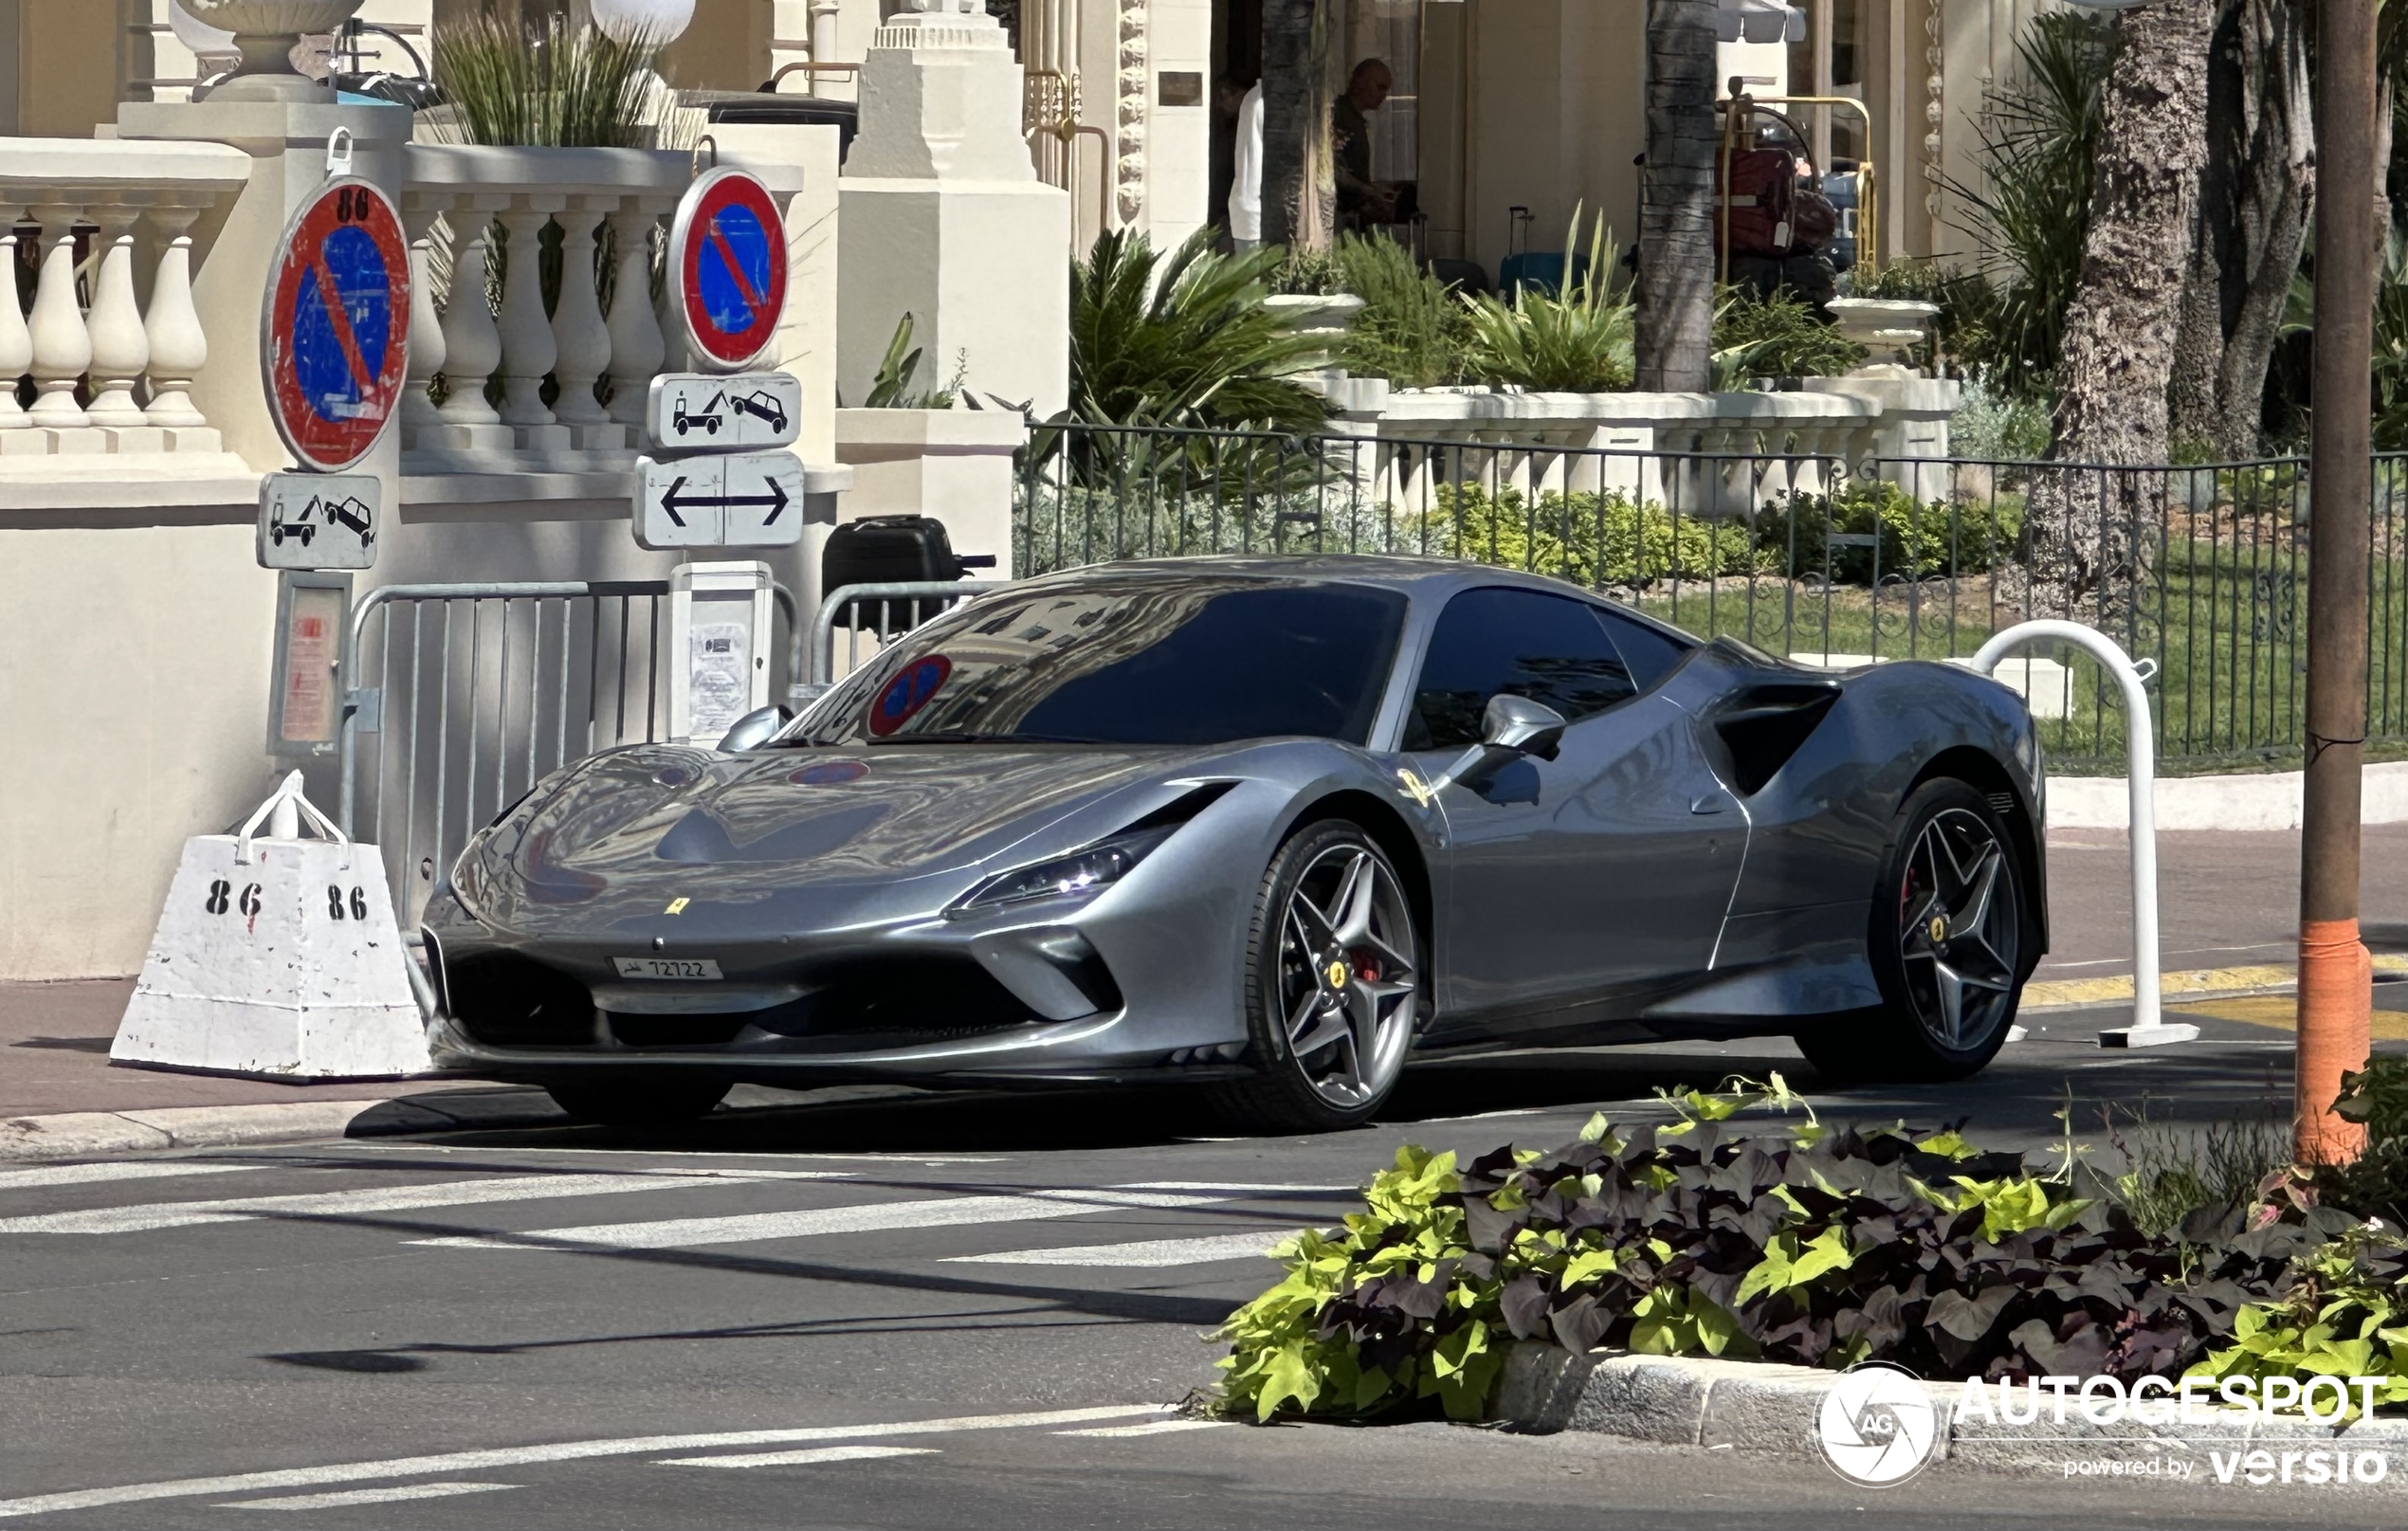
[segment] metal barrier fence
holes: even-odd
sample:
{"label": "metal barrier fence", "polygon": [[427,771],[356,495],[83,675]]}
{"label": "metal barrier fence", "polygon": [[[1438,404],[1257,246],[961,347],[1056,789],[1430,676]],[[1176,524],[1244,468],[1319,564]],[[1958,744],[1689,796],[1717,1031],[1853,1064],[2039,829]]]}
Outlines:
{"label": "metal barrier fence", "polygon": [[[369,592],[355,610],[344,672],[350,683],[340,746],[338,820],[347,833],[381,846],[401,926],[411,931],[426,898],[468,839],[548,773],[599,750],[664,738],[668,724],[670,584],[663,580],[385,586]],[[772,649],[786,656],[789,676],[802,646],[792,594],[776,589],[790,641]],[[785,695],[784,680],[773,674],[772,695]]]}
{"label": "metal barrier fence", "polygon": [[[1682,453],[1491,443],[1069,425],[1041,429],[1022,455],[1014,507],[1015,570],[1025,575],[1112,558],[1250,552],[1357,552],[1453,557],[1551,574],[1604,592],[1702,636],[1727,635],[1811,664],[1969,658],[1992,633],[2036,616],[2080,620],[2158,665],[2157,753],[2175,765],[2297,754],[2304,702],[2308,468],[2297,459],[2141,467],[1852,456],[1830,430],[1794,432],[1786,451]],[[2370,512],[2370,738],[2408,739],[2408,471],[2400,458],[2381,457]],[[2120,689],[2087,656],[2068,652],[2002,665],[2000,677],[2026,692],[2055,766],[2117,771],[2125,754]]]}

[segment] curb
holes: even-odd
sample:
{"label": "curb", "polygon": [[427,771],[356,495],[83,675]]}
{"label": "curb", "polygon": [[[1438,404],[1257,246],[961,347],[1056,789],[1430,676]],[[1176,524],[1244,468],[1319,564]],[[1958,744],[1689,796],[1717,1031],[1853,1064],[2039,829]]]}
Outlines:
{"label": "curb", "polygon": [[80,1112],[0,1120],[0,1162],[182,1149],[275,1143],[327,1138],[365,1138],[431,1132],[557,1125],[569,1119],[537,1089],[458,1090],[388,1100],[314,1101],[246,1105],[164,1108],[118,1112]]}
{"label": "curb", "polygon": [[[2278,831],[2300,829],[2303,815],[2304,775],[2290,772],[2155,777],[2152,808],[2156,828],[2160,832],[2207,830]],[[2051,776],[2046,784],[2046,829],[2129,829],[2129,790],[2127,777]],[[2375,825],[2408,822],[2408,760],[2363,766],[2362,823]]]}
{"label": "curb", "polygon": [[[2161,998],[2167,1003],[2289,993],[2296,989],[2296,964],[2283,963],[2175,972],[2161,974]],[[2134,978],[2129,975],[2089,978],[2027,983],[2019,1010],[2026,1013],[2131,1002],[2134,993]],[[2408,977],[2408,954],[2376,954],[2371,961],[2375,974]]]}
{"label": "curb", "polygon": [[[1823,1460],[1817,1422],[1825,1396],[1838,1373],[1769,1362],[1648,1356],[1603,1350],[1578,1355],[1544,1342],[1523,1342],[1509,1351],[1493,1402],[1491,1419],[1536,1434],[1573,1431],[1608,1434],[1651,1444]],[[1928,1459],[2003,1468],[2055,1467],[2071,1456],[2125,1446],[2156,1450],[2208,1432],[2244,1451],[2263,1444],[2334,1443],[2408,1449],[2408,1418],[2364,1418],[2339,1432],[2304,1419],[2264,1419],[2244,1411],[2216,1409],[2221,1420],[2198,1426],[2094,1425],[2072,1411],[2062,1427],[2049,1420],[2049,1439],[2032,1439],[2008,1427],[1956,1419],[1961,1383],[1926,1381],[1921,1385],[1948,1425]]]}

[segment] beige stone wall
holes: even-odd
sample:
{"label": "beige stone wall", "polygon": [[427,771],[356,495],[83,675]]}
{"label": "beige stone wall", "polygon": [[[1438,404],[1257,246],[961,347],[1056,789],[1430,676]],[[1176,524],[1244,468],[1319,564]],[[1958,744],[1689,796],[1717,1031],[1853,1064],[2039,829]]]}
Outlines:
{"label": "beige stone wall", "polygon": [[693,21],[684,34],[664,53],[663,75],[672,83],[683,88],[752,91],[768,79],[772,71],[770,44],[774,33],[775,9],[769,0],[697,0]]}
{"label": "beige stone wall", "polygon": [[17,8],[16,97],[19,116],[12,131],[29,137],[91,137],[95,125],[114,118],[126,40],[115,0],[21,0]]}
{"label": "beige stone wall", "polygon": [[277,580],[254,563],[250,524],[0,530],[0,567],[9,570],[9,592],[0,609],[0,979],[130,975],[137,970],[185,837],[219,831],[265,793],[274,773],[265,751],[268,656]]}

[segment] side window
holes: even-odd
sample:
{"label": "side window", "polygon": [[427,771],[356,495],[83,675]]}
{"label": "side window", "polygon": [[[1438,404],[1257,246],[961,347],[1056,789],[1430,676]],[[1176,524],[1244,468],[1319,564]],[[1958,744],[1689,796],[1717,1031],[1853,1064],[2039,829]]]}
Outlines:
{"label": "side window", "polygon": [[1691,646],[1684,645],[1651,625],[1608,608],[1594,608],[1630,668],[1634,683],[1640,691],[1651,689],[1687,655]]}
{"label": "side window", "polygon": [[1582,601],[1528,591],[1499,588],[1460,592],[1441,613],[1425,658],[1402,745],[1409,750],[1454,748],[1478,742],[1486,705],[1496,695],[1506,692],[1544,702],[1571,720],[1594,715],[1633,695],[1636,689],[1622,658],[1590,607]]}

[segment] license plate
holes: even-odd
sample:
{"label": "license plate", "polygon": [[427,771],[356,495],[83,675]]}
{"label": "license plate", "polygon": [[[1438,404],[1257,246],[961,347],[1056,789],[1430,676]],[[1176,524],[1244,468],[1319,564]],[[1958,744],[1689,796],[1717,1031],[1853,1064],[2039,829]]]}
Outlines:
{"label": "license plate", "polygon": [[612,957],[618,977],[625,979],[703,981],[721,980],[722,975],[716,960],[703,958],[630,957]]}

